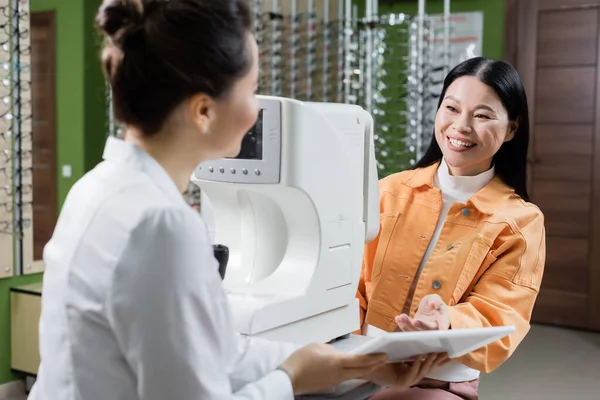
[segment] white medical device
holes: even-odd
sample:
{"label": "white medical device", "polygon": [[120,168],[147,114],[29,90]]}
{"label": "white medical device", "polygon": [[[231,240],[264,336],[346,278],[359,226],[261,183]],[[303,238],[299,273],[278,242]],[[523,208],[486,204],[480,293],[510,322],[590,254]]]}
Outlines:
{"label": "white medical device", "polygon": [[202,213],[210,231],[214,230],[214,242],[229,247],[229,262],[223,283],[231,305],[237,330],[242,334],[305,344],[311,342],[326,342],[359,329],[359,306],[355,297],[361,269],[364,245],[376,237],[379,230],[379,200],[377,166],[375,159],[372,116],[359,106],[327,103],[306,103],[286,98],[259,96],[260,110],[257,122],[244,138],[241,153],[235,158],[201,163],[191,180],[200,187],[203,194]]}

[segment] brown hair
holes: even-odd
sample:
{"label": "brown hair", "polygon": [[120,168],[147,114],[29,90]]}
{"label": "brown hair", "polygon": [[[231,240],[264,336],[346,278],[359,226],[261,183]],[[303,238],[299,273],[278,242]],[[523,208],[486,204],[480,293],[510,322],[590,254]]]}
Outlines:
{"label": "brown hair", "polygon": [[249,71],[252,61],[246,38],[252,27],[247,0],[104,0],[96,17],[96,27],[107,37],[101,58],[105,75],[111,85],[115,117],[124,124],[135,126],[147,135],[152,135],[161,129],[171,112],[182,102],[194,94],[204,93],[216,99],[224,97],[233,83]]}

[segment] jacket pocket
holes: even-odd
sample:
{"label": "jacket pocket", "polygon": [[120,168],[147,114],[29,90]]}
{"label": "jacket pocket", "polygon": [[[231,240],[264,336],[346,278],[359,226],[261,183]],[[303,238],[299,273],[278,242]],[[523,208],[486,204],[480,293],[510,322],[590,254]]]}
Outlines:
{"label": "jacket pocket", "polygon": [[490,250],[493,244],[492,240],[486,237],[481,234],[477,234],[466,258],[465,263],[458,280],[452,296],[452,302],[455,304],[461,301],[462,298],[473,284],[476,279],[479,279],[480,273],[486,270],[497,259],[492,255]]}
{"label": "jacket pocket", "polygon": [[381,222],[381,229],[376,252],[373,264],[372,279],[378,278],[381,274],[387,251],[390,244],[390,240],[400,216],[400,212],[395,212],[397,213],[381,214],[380,218]]}

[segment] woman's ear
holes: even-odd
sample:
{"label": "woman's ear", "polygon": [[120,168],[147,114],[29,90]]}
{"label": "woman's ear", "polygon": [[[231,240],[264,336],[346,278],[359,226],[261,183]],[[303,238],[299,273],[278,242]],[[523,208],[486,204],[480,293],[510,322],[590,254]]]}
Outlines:
{"label": "woman's ear", "polygon": [[211,123],[214,118],[214,101],[210,96],[203,94],[198,94],[191,97],[188,102],[188,111],[194,124],[198,130],[204,134],[210,134],[210,127]]}
{"label": "woman's ear", "polygon": [[514,137],[519,126],[519,120],[517,119],[516,121],[512,121],[509,123],[508,132],[506,136],[504,141],[506,142],[511,141]]}

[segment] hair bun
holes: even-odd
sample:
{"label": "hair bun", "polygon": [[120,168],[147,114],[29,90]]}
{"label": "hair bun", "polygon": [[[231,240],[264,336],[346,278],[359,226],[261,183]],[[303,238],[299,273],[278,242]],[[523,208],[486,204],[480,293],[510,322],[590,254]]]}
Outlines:
{"label": "hair bun", "polygon": [[96,26],[115,42],[120,42],[127,35],[143,28],[144,24],[144,6],[142,0],[104,0],[96,17]]}

